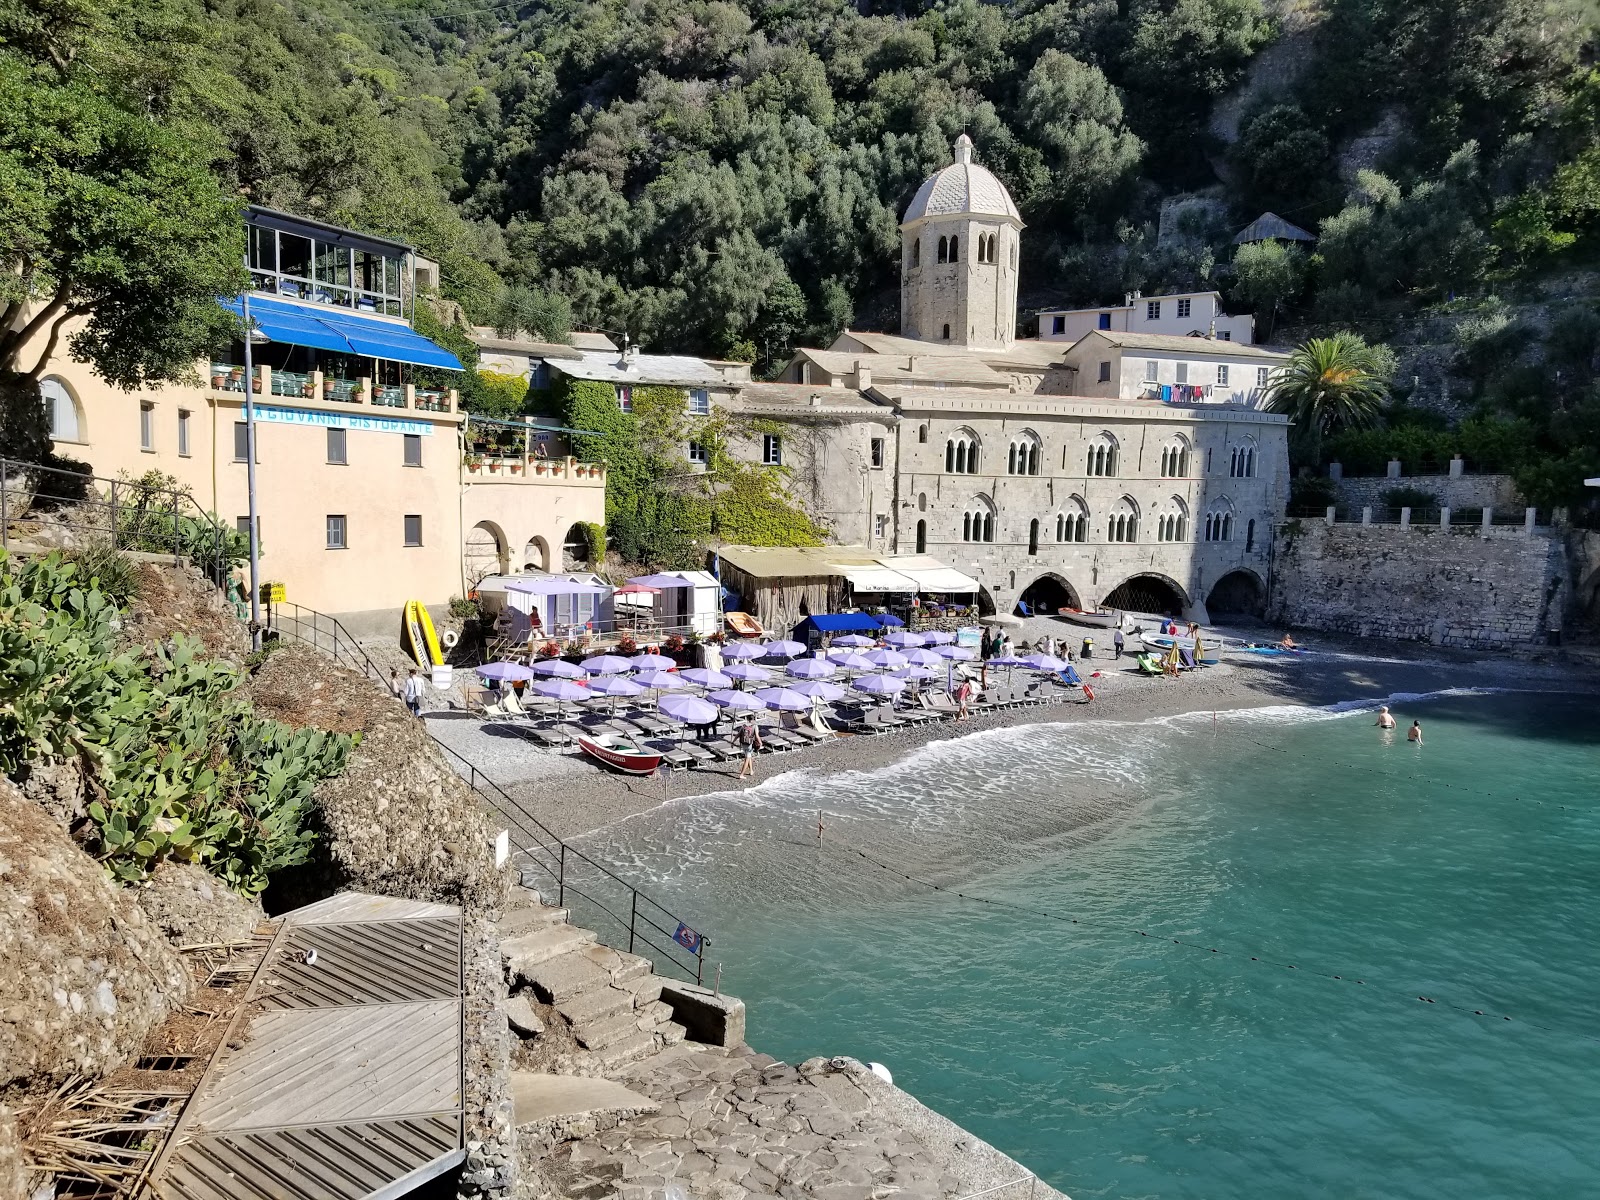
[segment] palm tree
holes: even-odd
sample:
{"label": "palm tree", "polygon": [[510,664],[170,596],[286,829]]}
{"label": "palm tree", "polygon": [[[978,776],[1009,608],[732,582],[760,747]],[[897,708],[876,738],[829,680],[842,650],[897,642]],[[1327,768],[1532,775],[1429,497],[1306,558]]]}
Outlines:
{"label": "palm tree", "polygon": [[1267,408],[1288,415],[1303,436],[1316,438],[1343,429],[1362,429],[1376,423],[1380,406],[1389,394],[1389,377],[1394,365],[1392,355],[1385,346],[1369,346],[1357,333],[1340,332],[1329,338],[1313,338],[1292,352],[1286,365],[1279,369],[1268,388]]}

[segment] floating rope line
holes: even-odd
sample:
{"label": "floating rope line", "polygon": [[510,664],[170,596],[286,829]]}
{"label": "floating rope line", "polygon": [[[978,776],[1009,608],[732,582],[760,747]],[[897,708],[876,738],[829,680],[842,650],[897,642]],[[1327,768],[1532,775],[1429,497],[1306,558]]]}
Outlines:
{"label": "floating rope line", "polygon": [[[1073,917],[989,897],[980,896],[913,875],[857,847],[839,843],[836,839],[828,848],[844,856],[857,858],[889,874],[934,891],[970,902],[1038,917],[1057,923],[1094,928],[1171,944],[1210,955],[1258,964],[1354,986],[1369,987],[1367,980],[1282,960],[1262,954],[1248,954],[1212,946],[1205,943],[1087,918]],[[1501,1013],[1456,1003],[1433,996],[1417,994],[1409,999],[1422,1004],[1451,1010],[1489,1022],[1513,1023],[1547,1032],[1577,1037],[1587,1041],[1600,1041],[1600,1037],[1587,1033],[1561,1030]],[[1404,993],[1390,987],[1375,987],[1372,991],[1390,998],[1401,998]]]}

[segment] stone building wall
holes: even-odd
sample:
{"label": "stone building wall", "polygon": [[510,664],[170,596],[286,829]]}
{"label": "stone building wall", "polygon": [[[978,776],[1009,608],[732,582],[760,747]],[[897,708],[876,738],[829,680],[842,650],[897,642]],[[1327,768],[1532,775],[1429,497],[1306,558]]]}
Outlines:
{"label": "stone building wall", "polygon": [[[901,334],[929,342],[988,349],[1006,349],[1014,342],[1019,232],[1002,218],[967,213],[923,220],[903,231]],[[995,263],[978,262],[975,255],[980,235],[996,235],[997,250]],[[958,261],[937,262],[937,243],[942,236],[958,238]],[[951,327],[948,340],[942,335],[945,325]]]}
{"label": "stone building wall", "polygon": [[1547,629],[1560,629],[1566,601],[1566,558],[1561,541],[1541,531],[1530,533],[1519,527],[1408,527],[1291,521],[1276,530],[1270,608],[1273,618],[1293,627],[1476,649],[1525,647],[1544,643]]}
{"label": "stone building wall", "polygon": [[1522,502],[1511,476],[1499,474],[1466,474],[1455,476],[1434,474],[1405,476],[1399,478],[1373,477],[1343,478],[1337,481],[1337,502],[1354,510],[1369,506],[1375,509],[1385,506],[1384,493],[1397,488],[1412,488],[1437,495],[1439,504],[1455,509],[1508,508],[1519,507]]}

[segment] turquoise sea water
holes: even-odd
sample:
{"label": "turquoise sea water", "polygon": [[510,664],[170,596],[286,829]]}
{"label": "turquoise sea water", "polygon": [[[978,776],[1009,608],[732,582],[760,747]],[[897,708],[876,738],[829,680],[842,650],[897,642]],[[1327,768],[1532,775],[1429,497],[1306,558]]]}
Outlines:
{"label": "turquoise sea water", "polygon": [[[712,934],[726,989],[749,1002],[751,1042],[790,1061],[839,1052],[888,1064],[899,1084],[1077,1198],[1571,1197],[1600,1195],[1600,706],[1591,698],[1564,700],[1505,693],[1400,701],[1398,715],[1424,721],[1423,747],[1378,734],[1370,711],[1267,710],[1143,723],[1075,722],[998,731],[933,745],[882,771],[823,777],[792,773],[747,792],[680,801],[597,834],[594,842]],[[1076,924],[966,900],[906,881],[898,872],[1072,919]],[[816,849],[816,809],[827,809],[824,850]]]}

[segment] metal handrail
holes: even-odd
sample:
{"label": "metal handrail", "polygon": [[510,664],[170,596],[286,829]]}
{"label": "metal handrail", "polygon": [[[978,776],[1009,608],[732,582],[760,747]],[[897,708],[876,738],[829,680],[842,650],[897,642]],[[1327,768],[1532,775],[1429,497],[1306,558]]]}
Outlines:
{"label": "metal handrail", "polygon": [[1019,1186],[1025,1183],[1028,1184],[1030,1197],[1034,1196],[1035,1186],[1038,1181],[1037,1176],[1030,1172],[1022,1177],[975,1192],[961,1196],[957,1200],[973,1200],[1005,1189]]}
{"label": "metal handrail", "polygon": [[[702,985],[705,949],[712,941],[702,935],[693,951],[674,941],[677,930],[693,928],[659,902],[555,834],[502,787],[461,754],[435,737],[434,744],[467,769],[467,782],[484,801],[519,828],[519,850],[556,883],[558,907],[565,906],[567,891],[582,897],[628,930],[628,953],[634,953],[639,942],[650,947],[675,969]],[[342,640],[346,663],[387,688],[381,669],[337,618],[290,602],[275,602],[266,608],[266,627],[329,654],[337,664]],[[595,896],[581,889],[569,875],[569,859],[592,867],[629,892],[629,915],[626,920]],[[643,927],[653,930],[680,949],[675,951],[653,940]],[[674,927],[670,931],[651,917],[652,910]],[[678,958],[680,952],[689,954],[694,961],[692,968]],[[293,610],[287,620],[281,615],[284,610]],[[303,631],[309,623],[311,637]],[[323,646],[324,626],[327,636]]]}
{"label": "metal handrail", "polygon": [[[114,479],[0,457],[0,547],[9,549],[12,543],[13,498],[29,501],[25,514],[31,519],[48,524],[47,514],[63,508],[89,512],[88,531],[108,537],[114,549],[166,554],[169,537],[174,566],[183,561],[185,536],[184,521],[190,521],[210,532],[213,554],[208,577],[220,587],[224,584],[223,560],[224,528],[214,515],[206,512],[188,490],[151,487],[136,480]],[[18,484],[28,471],[57,478],[64,484],[58,493]],[[169,518],[171,531],[151,530],[151,518]],[[92,518],[95,510],[104,510],[107,518],[103,527]],[[152,533],[160,541],[159,549],[152,549]],[[82,491],[81,500],[71,493]],[[68,524],[63,517],[55,523]]]}

